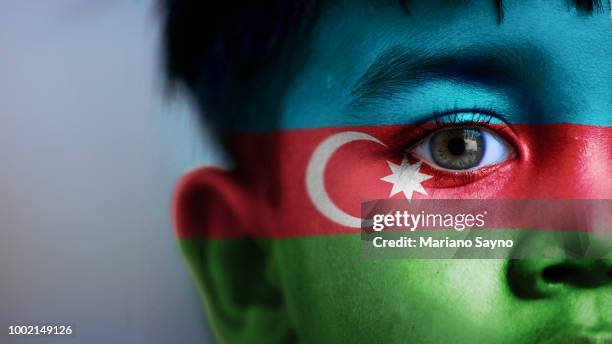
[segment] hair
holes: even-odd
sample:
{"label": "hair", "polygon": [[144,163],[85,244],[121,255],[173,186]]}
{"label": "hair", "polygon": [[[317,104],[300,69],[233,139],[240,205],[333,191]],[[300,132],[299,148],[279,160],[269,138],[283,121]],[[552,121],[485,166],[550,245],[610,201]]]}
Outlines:
{"label": "hair", "polygon": [[[166,73],[171,84],[178,82],[185,84],[190,92],[205,99],[199,99],[204,107],[203,115],[205,119],[215,121],[213,117],[223,116],[218,109],[223,106],[234,80],[244,81],[255,77],[258,71],[267,65],[274,63],[282,50],[286,48],[288,40],[304,27],[315,21],[321,0],[231,0],[221,1],[175,0],[162,0],[165,22],[163,40]],[[578,11],[589,13],[603,8],[602,0],[566,0],[569,6],[575,7]],[[504,15],[504,0],[488,0],[493,2],[498,22],[502,22]],[[388,0],[399,2],[407,14],[411,0]],[[470,0],[461,0],[468,4]]]}
{"label": "hair", "polygon": [[296,33],[306,22],[305,18],[311,9],[318,5],[316,0],[261,0],[257,1],[247,0],[208,1],[186,0],[162,0],[165,19],[163,38],[163,52],[165,56],[165,70],[171,87],[178,81],[186,86],[188,91],[195,95],[202,108],[204,119],[215,122],[223,122],[218,117],[224,116],[219,109],[225,106],[229,93],[237,83],[231,81],[240,80],[240,85],[253,78],[267,65],[272,65],[285,47],[289,36]]}

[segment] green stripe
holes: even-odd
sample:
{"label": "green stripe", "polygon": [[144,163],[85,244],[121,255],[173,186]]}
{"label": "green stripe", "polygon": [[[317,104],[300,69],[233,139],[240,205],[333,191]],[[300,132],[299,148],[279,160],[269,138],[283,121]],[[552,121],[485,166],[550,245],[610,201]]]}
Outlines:
{"label": "green stripe", "polygon": [[278,240],[222,239],[180,239],[180,246],[206,299],[206,306],[217,334],[229,343],[246,342],[287,342],[299,338],[301,342],[334,343],[380,342],[391,343],[418,343],[531,342],[534,331],[553,328],[560,311],[560,304],[548,302],[525,303],[510,292],[506,279],[506,259],[368,259],[363,256],[361,234],[301,237]]}

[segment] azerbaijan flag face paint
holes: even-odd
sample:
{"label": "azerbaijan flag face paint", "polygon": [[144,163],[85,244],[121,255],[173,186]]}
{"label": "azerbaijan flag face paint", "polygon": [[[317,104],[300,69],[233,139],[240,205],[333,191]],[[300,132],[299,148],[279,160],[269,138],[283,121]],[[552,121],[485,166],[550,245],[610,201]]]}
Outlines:
{"label": "azerbaijan flag face paint", "polygon": [[[426,2],[412,1],[410,16],[387,2],[341,1],[323,5],[315,24],[278,73],[265,77],[261,88],[251,90],[241,117],[234,121],[225,145],[235,162],[233,169],[201,168],[190,173],[180,182],[173,209],[178,240],[201,290],[210,321],[220,341],[235,342],[528,343],[612,343],[612,262],[605,254],[599,259],[412,259],[368,259],[362,255],[361,208],[363,201],[386,200],[501,200],[599,201],[598,208],[576,217],[566,216],[550,228],[526,228],[515,237],[517,245],[539,251],[568,252],[567,236],[540,236],[538,229],[597,233],[583,249],[609,247],[612,188],[612,19],[603,10],[586,15],[562,2],[505,2],[502,24],[492,14],[490,1],[463,4],[441,1]],[[530,217],[508,224],[547,223],[537,221],[553,212],[526,212]]]}

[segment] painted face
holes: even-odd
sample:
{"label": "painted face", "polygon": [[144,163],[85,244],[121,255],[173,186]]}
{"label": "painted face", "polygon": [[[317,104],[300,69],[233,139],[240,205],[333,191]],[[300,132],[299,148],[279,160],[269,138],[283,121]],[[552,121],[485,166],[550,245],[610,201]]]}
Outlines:
{"label": "painted face", "polygon": [[[239,338],[240,324],[250,324],[250,336],[266,335],[258,329],[272,326],[269,335],[282,339],[297,337],[306,342],[457,343],[612,342],[612,264],[609,260],[572,262],[558,260],[513,262],[508,260],[370,260],[362,258],[358,219],[361,200],[391,198],[552,199],[611,199],[612,128],[612,21],[608,4],[588,15],[561,1],[504,1],[504,17],[500,24],[492,1],[411,1],[408,14],[392,2],[341,0],[322,5],[314,27],[293,53],[286,81],[260,92],[261,98],[235,126],[234,152],[241,169],[238,173],[251,200],[248,220],[223,222],[216,239],[207,239],[205,253],[211,263],[202,265],[200,244],[182,241],[208,296],[213,321],[226,338]],[[222,277],[221,269],[236,270],[241,261],[208,253],[221,252],[243,240],[235,238],[245,233],[257,243],[257,267],[239,269],[241,274],[260,273],[265,292],[241,290],[234,279]],[[240,295],[245,309],[226,303],[246,313],[253,295],[262,298],[252,316],[231,325],[221,303],[232,293]],[[401,182],[400,170],[412,173],[411,183]],[[246,226],[251,229],[238,233],[226,229]],[[249,256],[235,248],[236,256]],[[564,246],[553,240],[546,245]],[[245,276],[237,280],[253,283]],[[576,282],[593,279],[598,283]]]}

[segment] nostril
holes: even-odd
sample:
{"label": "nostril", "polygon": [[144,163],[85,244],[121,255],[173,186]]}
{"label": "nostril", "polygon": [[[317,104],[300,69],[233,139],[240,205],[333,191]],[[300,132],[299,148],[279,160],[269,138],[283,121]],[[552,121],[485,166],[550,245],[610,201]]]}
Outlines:
{"label": "nostril", "polygon": [[612,260],[605,261],[587,260],[525,260],[515,259],[509,261],[507,267],[507,283],[512,293],[517,297],[523,299],[540,299],[552,297],[566,288],[579,289],[590,289],[605,286],[612,286]]}
{"label": "nostril", "polygon": [[577,268],[573,266],[569,265],[554,265],[544,269],[542,272],[542,278],[545,282],[553,284],[561,283],[565,283],[569,281],[576,273]]}

